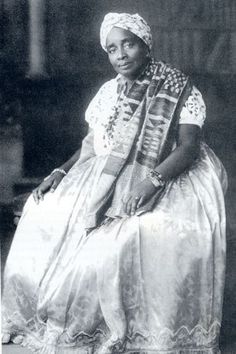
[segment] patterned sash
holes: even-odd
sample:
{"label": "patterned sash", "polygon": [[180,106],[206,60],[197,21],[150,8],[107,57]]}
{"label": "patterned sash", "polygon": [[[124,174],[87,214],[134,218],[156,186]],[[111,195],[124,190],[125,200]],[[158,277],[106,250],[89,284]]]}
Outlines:
{"label": "patterned sash", "polygon": [[[155,62],[151,60],[146,69],[132,85],[122,102],[118,119],[122,120],[121,128],[118,137],[112,150],[108,157],[99,182],[96,195],[94,195],[92,199],[86,214],[86,224],[89,227],[94,227],[98,225],[111,202],[113,193],[123,168],[128,164],[132,166],[126,179],[126,183],[125,192],[132,190],[135,175],[145,170],[155,168],[170,151],[173,145],[173,137],[171,137],[171,132],[173,133],[177,115],[177,110],[184,104],[185,96],[189,94],[191,87],[188,77],[178,70],[162,62]],[[121,211],[121,205],[116,209]],[[146,210],[150,209],[147,204]]]}

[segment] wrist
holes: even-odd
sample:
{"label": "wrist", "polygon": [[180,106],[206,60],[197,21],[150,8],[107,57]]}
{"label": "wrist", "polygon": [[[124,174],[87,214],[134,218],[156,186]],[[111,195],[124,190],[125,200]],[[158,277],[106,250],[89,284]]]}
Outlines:
{"label": "wrist", "polygon": [[161,174],[158,172],[154,170],[150,170],[147,175],[147,179],[152,182],[153,185],[157,188],[164,187],[166,183]]}
{"label": "wrist", "polygon": [[57,168],[55,169],[50,173],[53,174],[57,172],[65,176],[67,173],[63,168]]}
{"label": "wrist", "polygon": [[59,166],[60,167],[55,170],[59,169],[57,170],[62,170],[63,171],[67,174],[70,169],[71,168],[69,164],[65,163],[63,165]]}
{"label": "wrist", "polygon": [[49,176],[48,174],[48,176],[44,178],[44,182],[45,181],[50,178],[53,174],[58,173],[60,173],[64,177],[67,173],[64,169],[60,168],[55,168],[50,174]]}

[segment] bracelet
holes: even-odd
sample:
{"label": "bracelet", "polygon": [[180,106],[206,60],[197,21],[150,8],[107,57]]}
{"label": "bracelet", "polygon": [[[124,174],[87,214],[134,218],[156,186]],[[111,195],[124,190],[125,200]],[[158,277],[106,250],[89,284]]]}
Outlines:
{"label": "bracelet", "polygon": [[165,186],[165,182],[166,183],[163,178],[161,174],[158,172],[154,170],[152,170],[147,174],[147,178],[149,178],[152,183],[153,183],[155,187],[161,187]]}
{"label": "bracelet", "polygon": [[44,178],[44,181],[48,180],[55,172],[58,172],[64,175],[68,174],[65,172],[66,171],[60,168],[57,168],[53,170],[50,174],[49,176],[48,174],[48,176]]}

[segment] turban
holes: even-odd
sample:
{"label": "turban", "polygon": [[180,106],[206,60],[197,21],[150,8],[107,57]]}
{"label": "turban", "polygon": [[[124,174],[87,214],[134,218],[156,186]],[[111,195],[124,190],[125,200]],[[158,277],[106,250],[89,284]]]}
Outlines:
{"label": "turban", "polygon": [[140,15],[136,14],[132,15],[127,13],[108,13],[104,18],[101,26],[100,33],[100,42],[102,47],[106,52],[106,40],[109,33],[113,27],[118,27],[127,30],[131,32],[143,40],[146,45],[151,49],[152,45],[152,36],[150,27],[147,23]]}

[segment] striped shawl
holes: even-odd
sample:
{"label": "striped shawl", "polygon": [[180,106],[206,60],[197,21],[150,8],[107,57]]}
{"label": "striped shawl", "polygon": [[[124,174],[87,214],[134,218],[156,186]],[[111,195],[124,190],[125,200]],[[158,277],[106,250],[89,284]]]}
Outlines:
{"label": "striped shawl", "polygon": [[[97,187],[96,195],[92,196],[86,211],[85,222],[88,228],[96,227],[106,215],[114,217],[120,217],[124,216],[123,207],[120,193],[125,194],[131,191],[135,188],[135,184],[144,179],[148,171],[156,167],[171,151],[175,137],[174,134],[179,112],[186,99],[189,94],[191,87],[189,80],[183,73],[162,62],[155,62],[152,59],[144,71],[132,85],[119,106],[119,115],[117,119],[122,120],[121,128],[119,132],[119,137],[116,141],[115,145],[108,157]],[[152,208],[157,196],[153,196],[152,200],[148,201],[139,211],[141,213],[149,210]]]}

